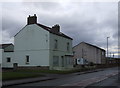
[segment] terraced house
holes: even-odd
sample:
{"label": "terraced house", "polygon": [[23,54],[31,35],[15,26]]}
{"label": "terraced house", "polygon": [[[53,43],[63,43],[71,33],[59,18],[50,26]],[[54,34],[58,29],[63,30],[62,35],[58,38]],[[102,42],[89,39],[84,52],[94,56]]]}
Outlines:
{"label": "terraced house", "polygon": [[72,55],[73,57],[72,48],[72,41],[73,39],[66,35],[61,32],[60,31],[60,27],[59,25],[55,25],[52,27],[51,28],[41,24],[37,23],[37,17],[35,13],[34,16],[29,16],[27,19],[27,25],[24,27],[15,35],[14,40],[14,62],[12,63],[16,63],[12,66],[23,67],[40,66],[47,66],[50,68],[48,69],[62,70],[69,69],[73,68],[73,64]]}
{"label": "terraced house", "polygon": [[90,63],[91,62],[95,64],[106,64],[105,51],[105,50],[101,48],[91,44],[84,42],[82,42],[77,45],[73,47],[74,57],[74,59],[79,61],[83,59],[86,61],[84,62]]}
{"label": "terraced house", "polygon": [[0,58],[1,66],[4,68],[13,68],[14,62],[14,46],[11,42],[10,44],[0,44],[0,56],[3,58]]}

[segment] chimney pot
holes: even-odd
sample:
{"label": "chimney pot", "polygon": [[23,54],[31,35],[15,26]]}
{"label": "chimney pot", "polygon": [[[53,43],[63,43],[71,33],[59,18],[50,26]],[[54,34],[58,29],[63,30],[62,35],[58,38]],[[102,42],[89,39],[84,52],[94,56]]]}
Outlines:
{"label": "chimney pot", "polygon": [[27,18],[27,22],[28,26],[30,24],[36,24],[37,22],[37,17],[35,13],[34,16],[30,16],[29,14],[29,17]]}
{"label": "chimney pot", "polygon": [[36,17],[36,14],[33,15]]}
{"label": "chimney pot", "polygon": [[51,31],[55,33],[59,33],[60,31],[60,26],[57,24],[53,26],[51,30]]}

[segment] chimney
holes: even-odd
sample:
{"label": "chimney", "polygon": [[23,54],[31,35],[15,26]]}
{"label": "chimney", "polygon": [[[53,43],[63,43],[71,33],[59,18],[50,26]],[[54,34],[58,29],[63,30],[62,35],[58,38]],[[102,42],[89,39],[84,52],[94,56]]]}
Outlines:
{"label": "chimney", "polygon": [[32,24],[36,24],[37,22],[37,17],[35,13],[34,16],[30,16],[29,14],[29,17],[27,19],[27,23],[28,25]]}
{"label": "chimney", "polygon": [[51,31],[55,33],[59,33],[60,31],[60,26],[57,24],[53,26],[51,30]]}

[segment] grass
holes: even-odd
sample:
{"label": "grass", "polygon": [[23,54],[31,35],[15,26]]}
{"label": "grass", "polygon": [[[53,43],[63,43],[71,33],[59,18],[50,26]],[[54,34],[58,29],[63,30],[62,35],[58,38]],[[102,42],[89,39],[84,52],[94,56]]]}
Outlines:
{"label": "grass", "polygon": [[91,70],[93,69],[89,67],[85,67],[85,68],[76,69],[64,71],[55,70],[51,70],[43,69],[45,70],[35,69],[21,69],[13,70],[2,72],[2,79],[4,80],[8,80],[21,79],[25,78],[38,77],[42,77],[46,75],[40,75],[45,73],[52,74],[68,74],[76,72],[81,72]]}
{"label": "grass", "polygon": [[38,77],[42,77],[46,75],[42,75],[45,73],[52,74],[67,74],[73,71],[65,71],[51,70],[46,70],[32,69],[20,69],[18,70],[13,70],[2,72],[2,80],[8,80],[21,79],[25,78]]}
{"label": "grass", "polygon": [[9,80],[20,79],[34,77],[38,77],[39,76],[40,77],[45,75],[43,75],[35,73],[31,73],[19,72],[15,71],[17,72],[3,72],[2,75],[2,80]]}
{"label": "grass", "polygon": [[46,75],[40,75],[45,73],[52,74],[66,74],[76,72],[72,70],[68,71],[64,71],[52,70],[46,70],[32,69],[21,69],[19,70],[14,70],[3,72],[2,73],[2,80],[10,80],[21,79],[25,78],[38,77],[42,77]]}

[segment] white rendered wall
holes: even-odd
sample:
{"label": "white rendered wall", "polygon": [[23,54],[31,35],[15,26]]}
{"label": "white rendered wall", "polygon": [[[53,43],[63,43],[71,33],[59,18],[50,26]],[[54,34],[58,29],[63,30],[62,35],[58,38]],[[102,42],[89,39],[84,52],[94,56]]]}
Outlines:
{"label": "white rendered wall", "polygon": [[[33,25],[29,25],[22,29],[15,37],[15,55],[16,63],[18,63],[18,66],[49,66],[49,32],[41,28],[35,24],[31,24]],[[30,60],[29,64],[27,64],[25,63],[26,59],[26,55],[28,55],[30,59]]]}
{"label": "white rendered wall", "polygon": [[[63,69],[68,69],[73,67],[73,64],[67,65],[67,64],[63,67],[61,67],[61,57],[62,55],[65,59],[68,58],[68,57],[64,56],[67,55],[72,55],[73,54],[72,51],[72,40],[70,39],[65,38],[51,33],[50,36],[50,68],[52,69],[63,70],[61,69],[65,70]],[[53,64],[53,56],[59,56],[59,66],[58,67],[54,67]],[[54,45],[56,39],[58,42],[58,49],[56,49],[58,50],[54,49]],[[69,49],[71,50],[67,51],[67,44],[69,42],[70,46]],[[69,58],[71,58],[72,61],[72,58],[70,57]]]}
{"label": "white rendered wall", "polygon": [[[46,51],[41,50],[43,51],[21,51],[23,52],[19,51],[15,52],[15,59],[16,59],[15,63],[18,63],[18,66],[49,66],[49,58],[48,60],[49,56],[49,52],[45,50]],[[29,62],[30,63],[26,64],[26,55],[30,56],[29,57]]]}
{"label": "white rendered wall", "polygon": [[15,46],[15,51],[19,51],[22,50],[20,51],[25,50],[45,50],[49,49],[49,32],[41,28],[35,24],[31,24],[33,25],[28,25],[19,32],[15,37],[15,44],[14,42]]}
{"label": "white rendered wall", "polygon": [[3,49],[0,49],[0,65],[2,68],[2,55]]}
{"label": "white rendered wall", "polygon": [[[13,68],[14,58],[14,52],[3,52],[2,55],[2,67],[5,68]],[[7,57],[10,57],[11,59],[11,61],[9,62],[7,62]]]}

